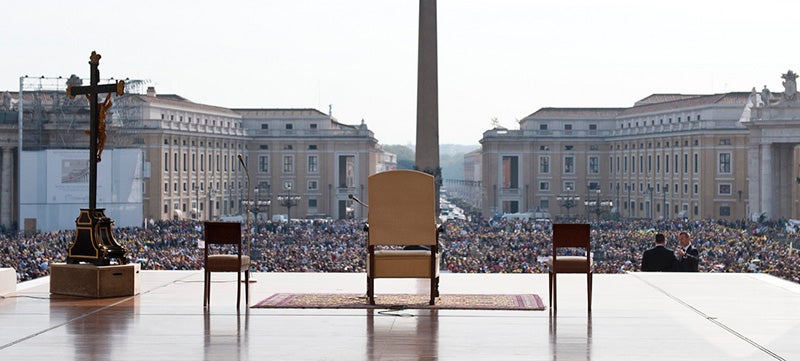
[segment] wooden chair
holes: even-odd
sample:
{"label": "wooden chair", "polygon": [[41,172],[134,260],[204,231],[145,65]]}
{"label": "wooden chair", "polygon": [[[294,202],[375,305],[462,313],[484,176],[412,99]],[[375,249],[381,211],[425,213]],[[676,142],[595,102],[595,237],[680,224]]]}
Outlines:
{"label": "wooden chair", "polygon": [[[370,304],[374,304],[374,279],[379,278],[430,278],[430,305],[435,304],[435,298],[438,297],[439,268],[438,235],[441,230],[436,222],[434,177],[423,172],[408,170],[394,170],[374,174],[368,178],[369,202],[368,222],[366,226],[368,251],[367,268],[367,294]],[[384,246],[423,246],[416,250],[388,249]]]}
{"label": "wooden chair", "polygon": [[[242,249],[241,222],[214,222],[208,221],[204,223],[204,239],[205,243],[204,250],[204,308],[210,304],[210,294],[211,272],[237,272],[237,309],[240,305],[241,301],[241,287],[242,281],[241,277],[243,272],[245,276],[245,288],[246,308],[249,303],[249,293],[250,259],[249,255],[244,255]],[[210,245],[231,245],[235,246],[236,254],[210,254]]]}
{"label": "wooden chair", "polygon": [[[557,287],[556,276],[560,273],[586,273],[587,279],[588,312],[591,313],[592,295],[592,263],[590,245],[590,224],[553,224],[552,238],[553,242],[552,255],[549,260],[549,294],[551,309],[552,312],[556,312],[557,304]],[[557,252],[559,248],[583,248],[585,251],[585,256],[559,256]]]}

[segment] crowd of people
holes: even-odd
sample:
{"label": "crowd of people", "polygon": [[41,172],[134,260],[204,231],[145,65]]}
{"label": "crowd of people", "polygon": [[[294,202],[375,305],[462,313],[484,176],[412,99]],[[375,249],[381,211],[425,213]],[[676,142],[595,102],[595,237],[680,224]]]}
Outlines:
{"label": "crowd of people", "polygon": [[[643,252],[653,247],[655,233],[664,233],[668,247],[677,249],[679,232],[688,232],[692,245],[699,250],[699,272],[764,272],[800,283],[800,254],[790,246],[799,244],[800,235],[787,231],[783,223],[726,222],[713,220],[677,221],[605,221],[592,223],[592,244],[595,273],[619,273],[640,270]],[[261,222],[252,225],[250,242],[253,270],[259,272],[366,272],[366,235],[363,229],[363,221],[350,220],[281,223]],[[443,224],[445,231],[440,237],[443,270],[464,273],[547,273],[546,257],[551,254],[550,225],[545,222],[477,218],[473,220],[453,220]],[[142,264],[142,269],[161,270],[194,270],[202,268],[202,223],[187,221],[163,221],[143,227],[114,228],[114,238],[127,250],[130,261]],[[0,267],[14,267],[21,281],[49,275],[49,263],[65,261],[68,248],[74,237],[73,230],[22,236],[0,234]]]}

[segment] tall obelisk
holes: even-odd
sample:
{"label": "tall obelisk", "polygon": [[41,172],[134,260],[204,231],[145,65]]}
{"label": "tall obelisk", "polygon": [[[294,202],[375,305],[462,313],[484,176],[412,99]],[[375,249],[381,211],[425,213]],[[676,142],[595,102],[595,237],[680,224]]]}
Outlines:
{"label": "tall obelisk", "polygon": [[437,55],[437,21],[436,0],[420,0],[419,11],[418,75],[415,169],[434,175],[436,182],[436,209],[438,215],[439,207],[439,191],[441,184],[441,173],[439,151],[438,109],[438,78]]}

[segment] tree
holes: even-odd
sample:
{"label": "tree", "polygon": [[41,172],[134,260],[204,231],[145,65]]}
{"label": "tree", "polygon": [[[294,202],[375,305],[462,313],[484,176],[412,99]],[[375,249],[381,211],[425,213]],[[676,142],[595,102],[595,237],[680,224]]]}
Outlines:
{"label": "tree", "polygon": [[393,153],[397,155],[397,169],[405,169],[410,170],[414,168],[415,158],[415,154],[413,150],[407,146],[401,145],[384,145],[384,149],[388,152]]}

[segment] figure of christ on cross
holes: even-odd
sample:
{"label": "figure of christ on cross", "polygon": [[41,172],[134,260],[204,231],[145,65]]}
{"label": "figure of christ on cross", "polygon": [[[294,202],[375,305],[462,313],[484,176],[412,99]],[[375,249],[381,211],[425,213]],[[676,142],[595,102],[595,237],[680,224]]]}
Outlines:
{"label": "figure of christ on cross", "polygon": [[[101,155],[103,151],[106,138],[106,125],[105,121],[106,115],[108,110],[113,104],[111,100],[111,93],[108,93],[103,103],[99,105],[98,119],[97,130],[97,147],[96,160],[98,163],[101,162]],[[88,130],[84,133],[91,136],[91,132],[92,131]],[[87,95],[87,99],[91,102],[91,97]]]}

